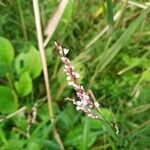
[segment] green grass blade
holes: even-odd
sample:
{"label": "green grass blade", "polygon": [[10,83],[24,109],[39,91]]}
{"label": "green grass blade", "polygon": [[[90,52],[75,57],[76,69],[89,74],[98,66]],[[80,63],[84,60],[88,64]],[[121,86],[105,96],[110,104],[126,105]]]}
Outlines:
{"label": "green grass blade", "polygon": [[88,117],[86,117],[85,124],[84,124],[83,137],[83,150],[87,150],[88,146],[88,138],[89,126],[89,122]]}
{"label": "green grass blade", "polygon": [[135,32],[137,28],[138,28],[140,24],[143,20],[149,11],[150,10],[148,7],[147,9],[143,11],[139,17],[133,22],[131,24],[121,36],[115,43],[116,44],[111,45],[113,46],[111,47],[106,51],[103,52],[101,56],[102,56],[99,65],[100,63],[100,66],[98,70],[98,72],[104,71],[103,70],[111,61],[118,53],[124,45],[128,42],[131,37]]}
{"label": "green grass blade", "polygon": [[106,0],[107,8],[107,21],[111,30],[112,30],[114,25],[113,12],[113,5],[112,0]]}

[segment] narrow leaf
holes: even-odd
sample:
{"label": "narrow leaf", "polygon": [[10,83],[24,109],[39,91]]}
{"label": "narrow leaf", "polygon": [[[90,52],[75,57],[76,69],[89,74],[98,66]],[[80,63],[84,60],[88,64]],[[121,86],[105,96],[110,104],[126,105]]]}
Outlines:
{"label": "narrow leaf", "polygon": [[135,32],[137,28],[138,28],[140,24],[143,20],[149,11],[150,10],[149,8],[145,10],[144,10],[140,16],[134,21],[131,24],[121,36],[116,42],[116,43],[111,46],[113,47],[111,47],[106,51],[103,52],[101,56],[102,60],[101,58],[100,63],[99,72],[103,71],[103,70],[110,62],[119,52],[124,45],[128,42],[131,37]]}
{"label": "narrow leaf", "polygon": [[88,146],[88,138],[89,126],[89,122],[88,117],[86,117],[85,124],[84,124],[83,137],[83,150],[87,150]]}
{"label": "narrow leaf", "polygon": [[44,42],[44,46],[45,48],[48,43],[56,28],[63,14],[68,2],[68,0],[62,0],[58,6],[58,7],[52,18],[50,19],[46,28],[44,32],[46,36],[47,36],[45,41]]}
{"label": "narrow leaf", "polygon": [[109,25],[111,30],[113,29],[114,22],[113,15],[113,5],[112,0],[106,0],[107,8],[107,21]]}

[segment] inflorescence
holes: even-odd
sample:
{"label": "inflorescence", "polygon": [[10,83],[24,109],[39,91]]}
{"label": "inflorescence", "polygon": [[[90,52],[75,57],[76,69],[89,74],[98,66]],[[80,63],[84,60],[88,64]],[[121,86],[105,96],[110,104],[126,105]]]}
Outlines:
{"label": "inflorescence", "polygon": [[77,81],[80,76],[80,74],[76,72],[75,72],[74,68],[71,64],[69,58],[68,60],[67,56],[66,56],[70,49],[62,48],[62,46],[55,42],[56,49],[57,49],[61,58],[61,59],[65,66],[64,71],[67,77],[68,84],[74,88],[76,92],[77,96],[80,100],[71,99],[67,98],[67,99],[72,101],[75,106],[76,104],[76,109],[84,111],[89,117],[96,119],[101,119],[102,117],[99,113],[95,113],[98,111],[99,107],[99,103],[97,101],[93,101],[90,97],[84,90],[84,89],[82,85],[78,85]]}

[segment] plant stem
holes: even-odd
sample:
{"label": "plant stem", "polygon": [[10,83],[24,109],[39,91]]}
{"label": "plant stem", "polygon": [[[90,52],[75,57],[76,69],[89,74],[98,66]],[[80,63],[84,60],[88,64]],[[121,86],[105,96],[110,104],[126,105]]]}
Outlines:
{"label": "plant stem", "polygon": [[0,123],[7,119],[14,117],[14,116],[19,114],[20,113],[25,111],[26,110],[26,106],[23,107],[16,111],[10,114],[4,118],[0,119]]}
{"label": "plant stem", "polygon": [[123,4],[120,15],[117,20],[115,25],[116,29],[119,25],[123,16],[125,10],[128,2],[128,0],[124,0],[123,3]]}
{"label": "plant stem", "polygon": [[[37,32],[38,44],[41,58],[43,70],[44,75],[45,85],[47,95],[48,109],[49,113],[49,117],[51,121],[52,124],[54,122],[54,118],[52,104],[51,95],[49,82],[48,73],[46,60],[44,48],[43,39],[41,25],[40,13],[39,8],[39,4],[38,0],[33,0],[33,6],[35,18],[36,28]],[[59,135],[55,126],[54,126],[53,130],[54,136],[59,145],[61,149],[62,150],[64,150],[64,147]]]}
{"label": "plant stem", "polygon": [[24,39],[27,41],[28,39],[27,33],[25,20],[23,14],[21,3],[21,0],[17,0],[18,9],[20,17],[22,30],[23,32]]}

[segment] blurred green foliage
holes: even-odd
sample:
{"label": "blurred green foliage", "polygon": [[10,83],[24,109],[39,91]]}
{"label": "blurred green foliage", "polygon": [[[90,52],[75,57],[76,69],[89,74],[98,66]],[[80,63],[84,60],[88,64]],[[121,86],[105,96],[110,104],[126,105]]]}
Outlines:
{"label": "blurred green foliage", "polygon": [[[101,1],[95,0],[89,1],[83,0],[82,3],[79,1],[69,0],[68,4],[58,26],[45,50],[46,54],[54,110],[55,122],[66,150],[71,150],[75,149],[84,150],[88,149],[93,150],[109,149],[118,150],[134,150],[149,149],[150,145],[150,139],[149,135],[150,131],[149,111],[150,107],[150,48],[150,38],[149,34],[150,26],[148,18],[150,8],[144,10],[128,3],[125,9],[122,6],[122,1],[114,0]],[[54,124],[49,121],[48,110],[45,95],[46,95],[41,63],[36,37],[35,23],[32,5],[32,1],[16,1],[2,0],[0,3],[0,95],[0,150],[11,149],[11,150],[26,149],[30,150],[34,149],[45,150],[49,149],[58,150],[60,149],[53,135],[52,129]],[[76,70],[80,73],[81,77],[79,82],[85,86],[85,89],[90,90],[101,105],[101,112],[109,122],[115,118],[120,131],[118,137],[106,122],[89,119],[82,112],[78,112],[70,102],[64,100],[67,97],[75,97],[74,91],[68,87],[60,59],[54,49],[54,45],[53,41],[60,41],[63,46],[70,49],[68,56],[71,60]],[[46,26],[48,21],[52,16],[58,5],[58,1],[45,0],[40,2],[41,15],[43,31]],[[38,103],[36,123],[31,125],[30,136],[26,134],[28,125],[27,119],[32,111],[33,105]],[[87,48],[87,46],[108,24],[113,30],[108,31],[100,38]],[[117,26],[115,26],[114,15],[118,10],[124,10],[123,15]],[[9,118],[9,116],[23,106],[27,107],[26,112]],[[138,3],[148,7],[145,0],[139,0]],[[112,113],[108,110],[111,109]]]}

